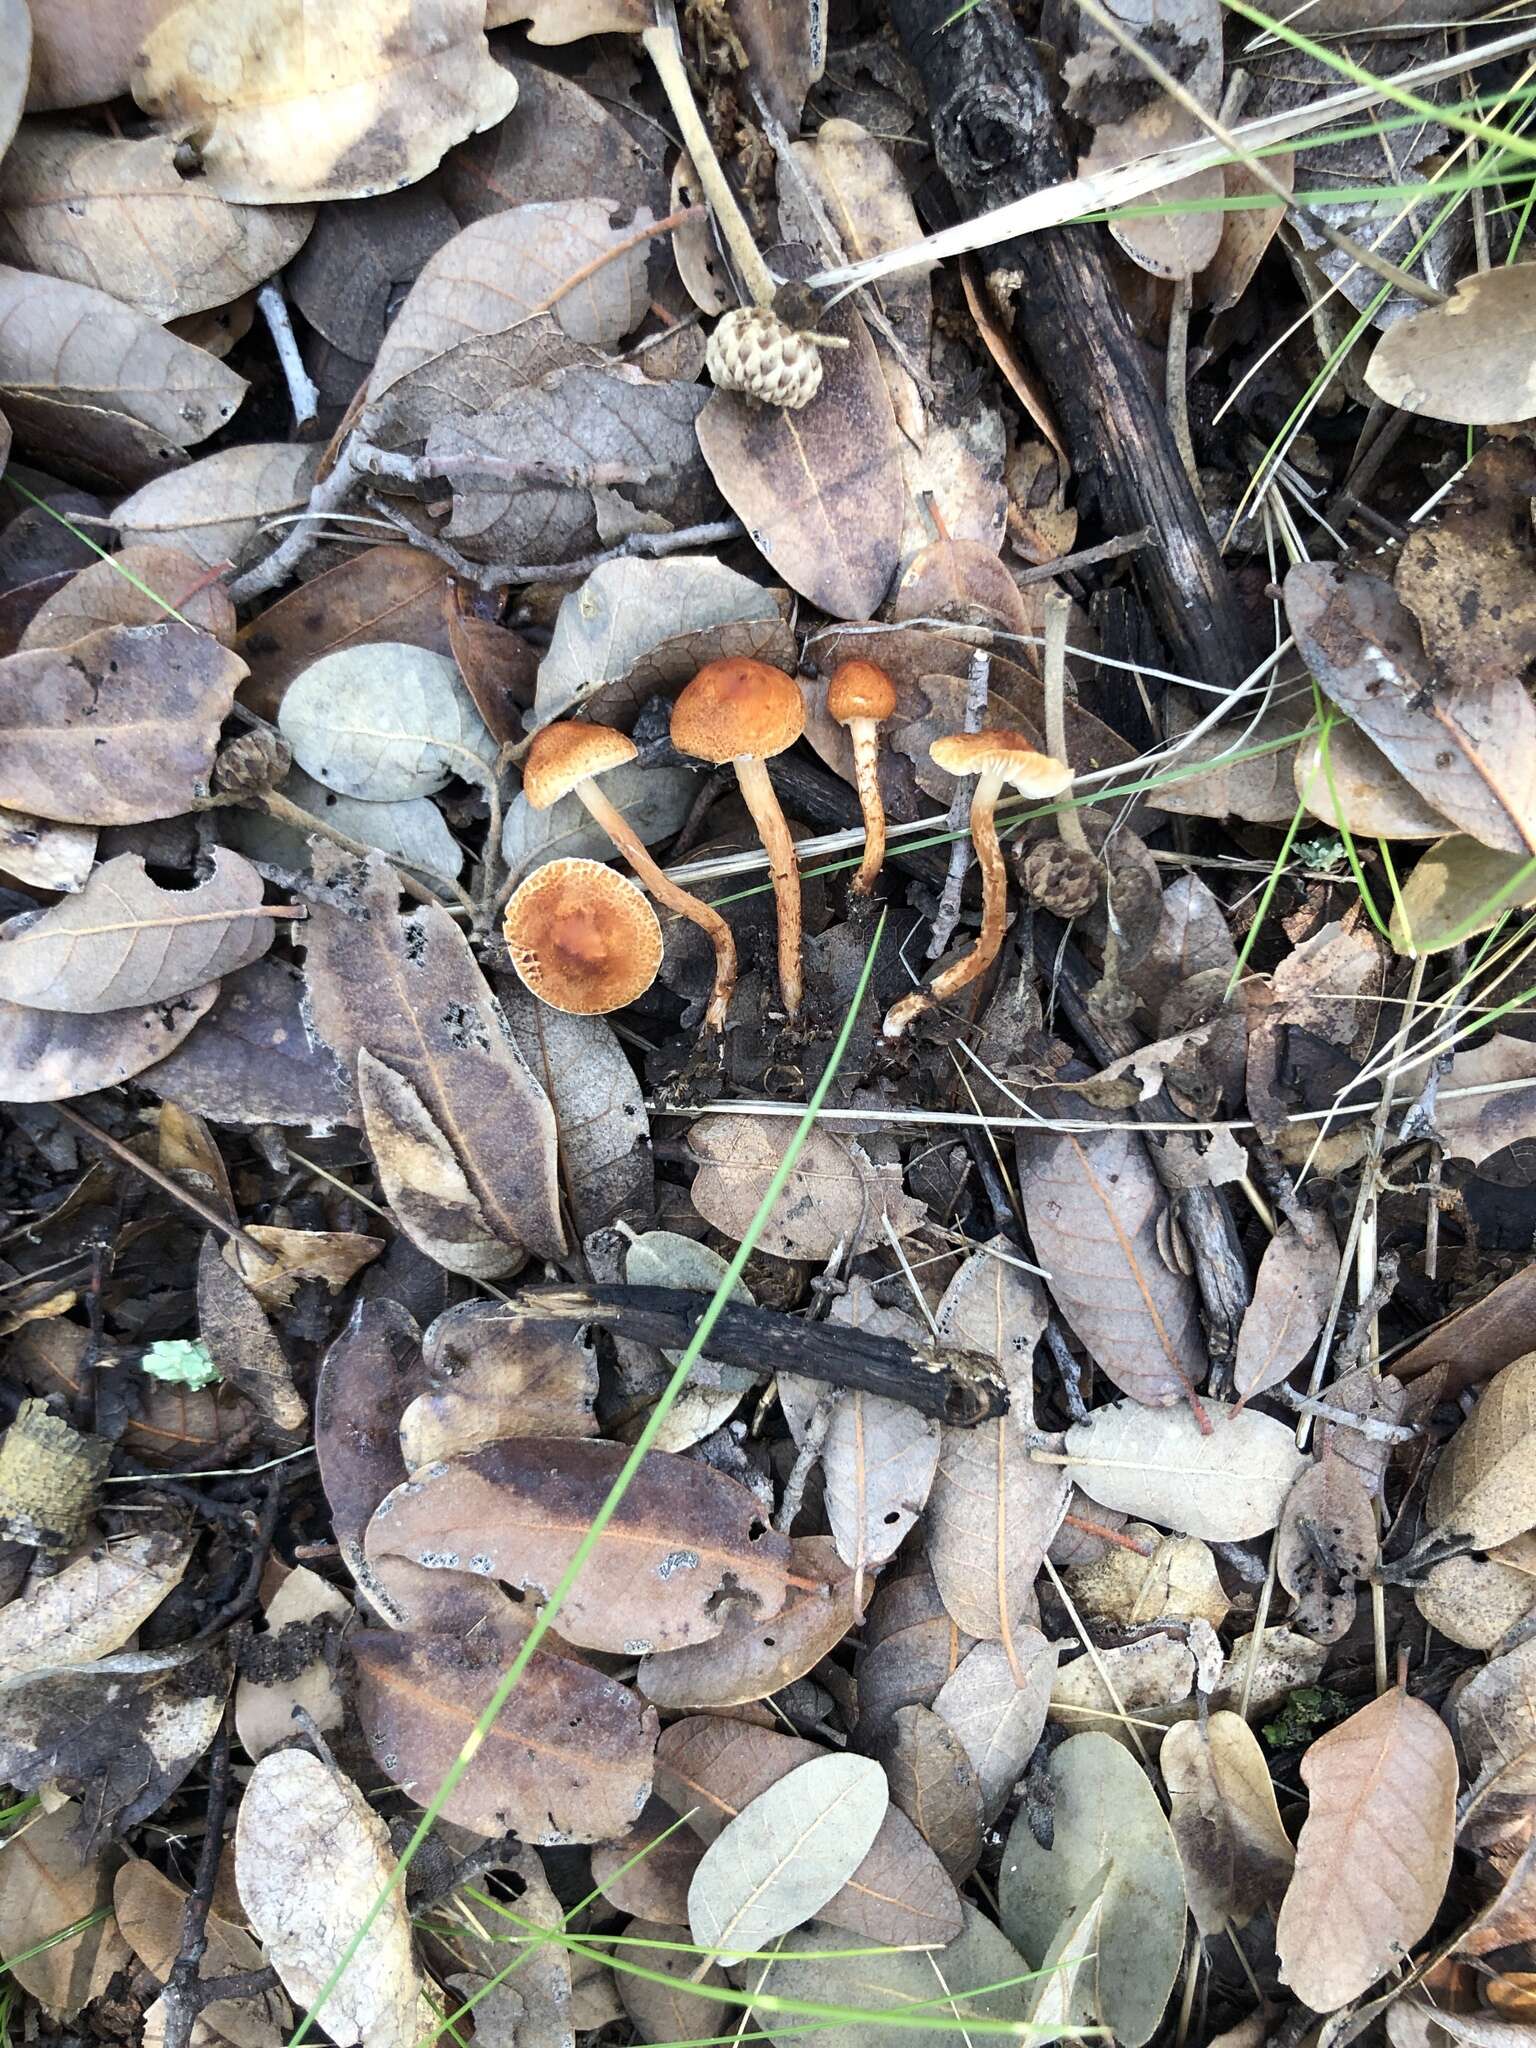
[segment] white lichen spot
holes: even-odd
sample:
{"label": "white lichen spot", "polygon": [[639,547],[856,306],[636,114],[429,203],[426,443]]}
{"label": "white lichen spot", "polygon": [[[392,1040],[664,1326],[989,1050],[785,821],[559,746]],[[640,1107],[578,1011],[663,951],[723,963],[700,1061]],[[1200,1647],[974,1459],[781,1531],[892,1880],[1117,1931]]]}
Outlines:
{"label": "white lichen spot", "polygon": [[626,1655],[642,1655],[649,1654],[652,1649],[652,1643],[647,1639],[633,1639],[625,1642],[623,1647]]}
{"label": "white lichen spot", "polygon": [[683,1548],[669,1553],[662,1559],[657,1568],[658,1576],[664,1581],[681,1571],[698,1569],[700,1561],[698,1553]]}

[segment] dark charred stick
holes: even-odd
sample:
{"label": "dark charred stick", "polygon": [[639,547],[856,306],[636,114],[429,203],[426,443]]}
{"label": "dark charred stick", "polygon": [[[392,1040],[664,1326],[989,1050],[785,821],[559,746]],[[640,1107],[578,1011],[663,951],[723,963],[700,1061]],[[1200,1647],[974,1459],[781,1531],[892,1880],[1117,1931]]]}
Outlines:
{"label": "dark charred stick", "polygon": [[279,1981],[275,1968],[266,1967],[215,1978],[202,1978],[189,1987],[191,2001],[196,2011],[200,2012],[209,2005],[226,2000],[253,2000],[279,1988]]}
{"label": "dark charred stick", "polygon": [[[788,815],[828,831],[857,826],[862,822],[857,799],[848,785],[826,771],[790,755],[781,755],[769,764],[770,779]],[[947,857],[945,848],[904,845],[902,834],[893,834],[887,844],[886,863],[936,886],[942,886],[947,872]],[[856,862],[856,850],[849,859]]]}
{"label": "dark charred stick", "polygon": [[[1244,621],[1121,301],[1102,261],[1102,229],[1079,225],[1047,230],[980,251],[991,296],[1014,322],[1014,338],[1041,371],[1083,489],[1084,506],[1110,534],[1152,526],[1158,542],[1132,557],[1133,572],[1177,668],[1211,684],[1231,687],[1250,667]],[[1064,181],[1073,172],[1035,49],[1000,0],[950,8],[924,0],[890,0],[890,14],[909,58],[926,88],[936,158],[964,215],[973,216]]]}
{"label": "dark charred stick", "polygon": [[[977,1354],[938,1344],[912,1344],[829,1323],[812,1324],[790,1315],[729,1302],[709,1333],[708,1350],[712,1360],[765,1374],[796,1373],[841,1388],[861,1390],[892,1399],[952,1425],[969,1427],[1007,1412],[1008,1390],[987,1360]],[[557,1285],[525,1288],[505,1309],[509,1318],[572,1323],[619,1330],[626,1336],[667,1350],[684,1349],[708,1306],[708,1296],[688,1290],[600,1283],[588,1287]]]}
{"label": "dark charred stick", "polygon": [[201,2007],[195,1990],[207,1944],[206,1926],[221,1857],[223,1828],[227,1806],[230,1774],[230,1722],[234,1708],[230,1705],[210,1753],[205,1825],[194,1884],[185,1908],[180,1948],[165,1986],[163,2048],[189,2048],[194,2022]]}
{"label": "dark charred stick", "polygon": [[256,1522],[253,1544],[240,1585],[235,1593],[191,1640],[197,1642],[212,1640],[253,1611],[258,1603],[261,1578],[272,1546],[283,1503],[284,1474],[279,1470],[267,1476],[262,1507]]}

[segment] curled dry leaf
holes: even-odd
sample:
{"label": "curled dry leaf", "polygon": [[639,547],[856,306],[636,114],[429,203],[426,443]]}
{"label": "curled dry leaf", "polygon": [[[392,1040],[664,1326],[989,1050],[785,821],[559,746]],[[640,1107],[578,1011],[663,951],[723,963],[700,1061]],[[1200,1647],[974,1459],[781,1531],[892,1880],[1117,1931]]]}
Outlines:
{"label": "curled dry leaf", "polygon": [[412,1951],[411,1925],[403,1887],[387,1889],[395,1862],[386,1825],[349,1780],[305,1750],[285,1750],[268,1755],[255,1766],[240,1802],[235,1835],[235,1870],[239,1896],[254,1933],[293,2001],[307,2011],[327,1983],[381,1893],[384,1901],[323,2008],[324,2031],[342,2048],[365,2041],[369,2048],[407,2048],[415,2037],[422,1986]]}
{"label": "curled dry leaf", "polygon": [[316,847],[315,869],[363,918],[330,904],[316,905],[304,927],[309,1011],[315,1032],[330,1046],[344,1072],[352,1074],[364,1049],[409,1085],[451,1150],[491,1232],[502,1245],[541,1256],[561,1256],[565,1243],[557,1206],[555,1127],[548,1101],[517,1053],[503,1016],[463,935],[443,910],[423,905],[403,920],[396,913],[398,889],[388,864],[375,854],[365,864],[326,847]]}
{"label": "curled dry leaf", "polygon": [[961,1629],[980,1639],[1003,1644],[1016,1687],[1026,1687],[1034,1630],[1020,1627],[1036,1614],[1034,1583],[1066,1508],[1070,1484],[1061,1468],[1033,1462],[1018,1430],[1006,1416],[971,1429],[944,1427],[940,1458],[928,1508],[928,1560],[945,1607]]}
{"label": "curled dry leaf", "polygon": [[1339,1272],[1339,1253],[1327,1220],[1314,1216],[1310,1243],[1290,1222],[1283,1222],[1261,1257],[1252,1299],[1242,1318],[1234,1367],[1234,1388],[1245,1400],[1281,1382],[1307,1357],[1324,1327]]}
{"label": "curled dry leaf", "polygon": [[505,117],[517,100],[516,81],[490,58],[480,0],[434,0],[424,11],[397,0],[361,0],[342,17],[315,13],[299,0],[248,0],[210,18],[196,6],[178,7],[152,27],[135,62],[132,89],[143,110],[168,127],[197,133],[200,174],[221,198],[267,206],[277,202],[364,197],[414,183],[431,171],[449,146]]}
{"label": "curled dry leaf", "polygon": [[210,1231],[204,1237],[198,1265],[198,1311],[201,1336],[223,1377],[244,1393],[270,1428],[284,1436],[302,1429],[309,1415],[306,1404],[294,1386],[291,1369],[260,1303],[242,1278],[223,1259],[218,1238]]}
{"label": "curled dry leaf", "polygon": [[179,815],[207,795],[217,740],[246,667],[238,658],[207,636],[174,623],[110,628],[86,634],[67,647],[13,654],[0,662],[0,802],[48,818],[94,825],[129,824]]}
{"label": "curled dry leaf", "polygon": [[[603,1841],[634,1823],[649,1797],[657,1715],[622,1684],[573,1659],[540,1650],[535,1655],[443,1809],[446,1818],[490,1838],[511,1830],[525,1841],[544,1844]],[[358,1710],[366,1739],[381,1768],[418,1806],[428,1804],[480,1716],[518,1647],[518,1637],[489,1627],[464,1636],[364,1631],[350,1641],[359,1681]]]}
{"label": "curled dry leaf", "polygon": [[1506,1367],[1491,1381],[1472,1414],[1456,1433],[1437,1465],[1426,1499],[1426,1514],[1432,1529],[1465,1537],[1470,1550],[1487,1551],[1536,1525],[1536,1352],[1531,1352]]}
{"label": "curled dry leaf", "polygon": [[1447,302],[1420,310],[1394,325],[1378,342],[1364,373],[1369,389],[1384,402],[1416,415],[1466,425],[1491,425],[1528,418],[1536,409],[1536,385],[1532,369],[1532,340],[1536,333],[1536,269],[1523,262],[1467,274]]}
{"label": "curled dry leaf", "polygon": [[[336,1646],[342,1627],[353,1617],[352,1605],[345,1595],[303,1565],[290,1571],[266,1605],[267,1634],[253,1647],[252,1670],[238,1679],[235,1696],[235,1731],[248,1756],[255,1760],[294,1738],[301,1730],[295,1714],[302,1709],[323,1734],[343,1727],[346,1709],[336,1675]],[[252,1675],[270,1670],[273,1676]]]}
{"label": "curled dry leaf", "polygon": [[[635,1655],[708,1641],[746,1607],[765,1619],[778,1613],[792,1590],[788,1542],[766,1526],[754,1497],[743,1485],[701,1464],[654,1451],[645,1458],[561,1610],[561,1634],[574,1645]],[[474,1572],[547,1597],[560,1578],[627,1456],[625,1446],[600,1441],[531,1438],[503,1441],[424,1471],[381,1503],[367,1534],[369,1558],[393,1555],[432,1569]]]}
{"label": "curled dry leaf", "polygon": [[100,628],[160,624],[172,610],[180,612],[184,622],[231,646],[235,637],[235,610],[221,585],[209,581],[206,569],[191,556],[173,548],[143,545],[125,549],[81,568],[34,613],[21,638],[19,651],[62,646]]}
{"label": "curled dry leaf", "polygon": [[1185,1884],[1174,1839],[1142,1764],[1107,1735],[1091,1732],[1070,1738],[1054,1751],[1046,1769],[1053,1798],[1053,1847],[1044,1850],[1036,1840],[1025,1811],[1015,1820],[1004,1851],[999,1893],[1003,1926],[1029,1961],[1038,1968],[1066,1919],[1089,1897],[1106,1865],[1097,1957],[1086,1967],[1093,1972],[1092,2008],[1126,2048],[1139,2048],[1157,2029],[1183,1953],[1186,1910]]}
{"label": "curled dry leaf", "polygon": [[23,1594],[0,1610],[0,1685],[10,1684],[36,1670],[88,1663],[121,1647],[180,1581],[193,1551],[186,1539],[159,1531],[130,1537],[78,1559],[53,1576],[36,1579]]}
{"label": "curled dry leaf", "polygon": [[[902,1192],[900,1166],[873,1162],[856,1139],[838,1137],[818,1126],[810,1134],[757,1240],[757,1250],[779,1258],[824,1260],[840,1241],[848,1258],[885,1241],[885,1224],[902,1237],[924,1220],[925,1209]],[[702,1164],[689,1193],[694,1207],[705,1220],[733,1240],[741,1240],[792,1140],[792,1127],[746,1116],[726,1115],[697,1119],[688,1132],[689,1148]]]}
{"label": "curled dry leaf", "polygon": [[689,1923],[695,1941],[714,1954],[738,1954],[763,1948],[812,1917],[836,1894],[865,1858],[886,1815],[890,1798],[883,1771],[872,1759],[829,1754],[801,1765],[752,1801],[709,1845],[689,1887]]}
{"label": "curled dry leaf", "polygon": [[1315,2012],[1330,2013],[1357,1998],[1409,1952],[1433,1922],[1450,1874],[1456,1823],[1457,1764],[1451,1735],[1431,1708],[1398,1687],[1367,1705],[1311,1744],[1300,1766],[1311,1804],[1298,1842],[1295,1873],[1279,1915],[1276,1937],[1282,1979]]}
{"label": "curled dry leaf", "polygon": [[1066,1577],[1076,1605],[1086,1614],[1127,1628],[1161,1620],[1204,1620],[1219,1629],[1230,1607],[1212,1553],[1205,1543],[1186,1535],[1165,1536],[1145,1523],[1128,1522],[1120,1533],[1142,1548],[1138,1550],[1105,1543],[1097,1557],[1068,1571]]}
{"label": "curled dry leaf", "polygon": [[1286,1495],[1305,1463],[1289,1428],[1275,1419],[1213,1400],[1203,1403],[1213,1429],[1205,1435],[1188,1409],[1148,1410],[1126,1400],[1101,1408],[1066,1432],[1065,1443],[1071,1477],[1095,1502],[1208,1542],[1241,1541],[1275,1527]]}
{"label": "curled dry leaf", "polygon": [[769,1697],[809,1671],[836,1647],[858,1621],[854,1576],[829,1538],[814,1536],[791,1540],[788,1573],[794,1581],[781,1608],[767,1618],[737,1618],[709,1640],[642,1658],[637,1681],[641,1691],[661,1709],[728,1708]]}
{"label": "curled dry leaf", "polygon": [[1067,1323],[1111,1382],[1138,1401],[1158,1408],[1183,1400],[1206,1371],[1195,1291],[1189,1279],[1166,1263],[1158,1242],[1158,1225],[1168,1203],[1141,1137],[1134,1129],[1097,1132],[1021,1133],[1018,1142],[1021,1199],[1037,1257],[1049,1272],[1049,1289]]}
{"label": "curled dry leaf", "polygon": [[1276,1537],[1276,1569],[1279,1582],[1295,1599],[1294,1623],[1302,1632],[1322,1642],[1336,1642],[1347,1633],[1356,1613],[1356,1581],[1369,1577],[1378,1556],[1376,1516],[1370,1495],[1360,1475],[1336,1453],[1325,1452],[1318,1462],[1302,1472],[1288,1493]]}
{"label": "curled dry leaf", "polygon": [[95,1014],[162,1003],[250,963],[268,951],[275,933],[275,920],[264,912],[262,878],[239,854],[217,848],[210,877],[190,889],[166,890],[149,878],[141,855],[123,854],[97,868],[83,890],[50,908],[11,920],[0,932],[0,998],[28,1007]]}
{"label": "curled dry leaf", "polygon": [[328,788],[372,803],[435,795],[454,775],[483,785],[496,758],[497,747],[450,658],[406,643],[386,642],[346,648],[315,661],[289,685],[278,712],[278,724],[302,769]]}
{"label": "curled dry leaf", "polygon": [[1204,1721],[1178,1721],[1165,1737],[1158,1758],[1170,1799],[1170,1823],[1180,1851],[1192,1911],[1202,1936],[1218,1934],[1226,1920],[1244,1928],[1259,1910],[1276,1909],[1290,1879],[1296,1857],[1281,1822],[1263,1749],[1244,1721],[1234,1713],[1219,1710]]}
{"label": "curled dry leaf", "polygon": [[247,1237],[263,1249],[264,1257],[243,1240],[230,1239],[223,1247],[224,1261],[240,1274],[265,1310],[288,1306],[301,1281],[322,1281],[333,1295],[339,1293],[354,1276],[385,1250],[384,1240],[355,1232],[296,1230],[261,1224],[245,1225]]}
{"label": "curled dry leaf", "polygon": [[308,501],[321,451],[314,445],[284,442],[244,444],[222,449],[170,475],[153,478],[117,506],[114,516],[122,548],[159,543],[185,552],[208,568],[221,569],[228,563],[239,562],[257,539],[265,522],[302,509]]}
{"label": "curled dry leaf", "polygon": [[[10,1835],[0,1856],[0,1952],[6,1959],[6,1971],[56,2019],[67,2020],[102,1993],[115,1972],[128,1960],[127,1946],[112,1915],[113,1877],[122,1853],[109,1849],[82,1858],[79,1845],[86,1818],[75,1801],[63,1800],[48,1811],[40,1811]],[[60,1942],[56,1936],[80,1922],[89,1923]]]}
{"label": "curled dry leaf", "polygon": [[[118,1870],[113,1889],[113,1903],[119,1929],[143,1967],[162,1985],[169,1979],[180,1954],[189,1895],[146,1860],[134,1859]],[[233,2048],[277,2048],[293,2017],[288,2003],[280,1991],[272,1989],[246,1999],[213,2001],[201,2009],[197,2020],[215,2041]],[[206,1946],[197,1967],[199,1980],[262,1970],[266,1964],[260,1948],[246,1930],[214,1911],[205,1920]],[[152,2021],[146,2013],[146,2041],[152,2040]]]}
{"label": "curled dry leaf", "polygon": [[1043,1731],[1056,1673],[1057,1648],[1031,1627],[1016,1630],[1012,1657],[1001,1643],[982,1641],[969,1650],[937,1695],[933,1711],[959,1739],[974,1770],[981,1797],[984,1820],[990,1822],[1003,1809]]}

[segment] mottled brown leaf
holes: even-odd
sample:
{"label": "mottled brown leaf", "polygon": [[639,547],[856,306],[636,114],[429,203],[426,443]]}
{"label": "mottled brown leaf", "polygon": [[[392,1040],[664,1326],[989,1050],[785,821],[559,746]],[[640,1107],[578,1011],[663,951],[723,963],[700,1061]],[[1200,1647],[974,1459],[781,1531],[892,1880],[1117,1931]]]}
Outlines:
{"label": "mottled brown leaf", "polygon": [[180,1581],[191,1556],[191,1546],[184,1538],[159,1531],[132,1535],[109,1547],[93,1550],[55,1574],[34,1580],[21,1595],[0,1610],[0,1684],[9,1684],[35,1670],[88,1663],[121,1647]]}
{"label": "mottled brown leaf", "polygon": [[1239,1715],[1221,1710],[1204,1721],[1178,1721],[1164,1738],[1159,1759],[1170,1800],[1170,1819],[1184,1869],[1191,1910],[1203,1936],[1218,1933],[1227,1920],[1243,1928],[1260,1909],[1273,1908],[1284,1893],[1294,1866],[1295,1855],[1281,1822],[1265,1755],[1256,1737]]}
{"label": "mottled brown leaf", "polygon": [[[181,1948],[189,1895],[147,1861],[135,1858],[118,1871],[112,1893],[118,1927],[144,1968],[162,1985],[170,1977]],[[276,2048],[292,2022],[291,2008],[281,1991],[272,1989],[245,2000],[215,2000],[201,2009],[199,2021],[215,2041],[237,2048]],[[265,1968],[262,1950],[245,1929],[213,1911],[205,1919],[207,1945],[196,1970],[198,1979],[215,1978]],[[150,2016],[146,2013],[146,2042],[153,2036]]]}
{"label": "mottled brown leaf", "polygon": [[208,1012],[220,990],[212,982],[161,1005],[83,1017],[0,1003],[0,1096],[13,1103],[63,1100],[111,1087],[147,1070],[182,1042]]}
{"label": "mottled brown leaf", "polygon": [[246,1395],[272,1430],[285,1435],[300,1430],[307,1420],[308,1408],[295,1388],[291,1368],[259,1302],[238,1274],[223,1260],[218,1238],[210,1231],[204,1237],[198,1265],[198,1310],[201,1335],[222,1375]]}
{"label": "mottled brown leaf", "polygon": [[[85,1818],[78,1804],[66,1799],[51,1811],[34,1813],[28,1826],[13,1831],[0,1858],[0,1952],[7,1960],[7,1973],[53,2017],[66,2020],[103,1993],[114,1972],[128,1961],[128,1948],[111,1913],[114,1873],[122,1852],[108,1848],[81,1860],[78,1835]],[[61,1931],[85,1920],[92,1923],[62,1942],[54,1939]]]}
{"label": "mottled brown leaf", "polygon": [[1296,1600],[1292,1622],[1301,1632],[1323,1642],[1336,1642],[1348,1632],[1356,1611],[1356,1582],[1370,1576],[1378,1556],[1376,1517],[1370,1495],[1358,1473],[1337,1454],[1325,1453],[1318,1461],[1300,1474],[1287,1496],[1274,1542],[1278,1581]]}
{"label": "mottled brown leaf", "polygon": [[1062,1468],[1033,1462],[1013,1418],[1005,1416],[972,1429],[944,1426],[939,1465],[929,1502],[927,1523],[929,1562],[947,1610],[961,1628],[977,1638],[1003,1644],[1016,1685],[1025,1685],[1030,1631],[1020,1627],[1035,1616],[1034,1582],[1066,1508],[1070,1484]]}
{"label": "mottled brown leaf", "polygon": [[94,562],[76,572],[60,590],[45,599],[27,625],[20,642],[20,650],[62,646],[102,627],[156,625],[168,618],[167,606],[176,608],[188,624],[231,646],[235,637],[235,609],[219,583],[209,581],[206,568],[189,555],[173,548],[140,544]]}
{"label": "mottled brown leaf", "polygon": [[1310,1243],[1291,1223],[1283,1222],[1261,1258],[1251,1301],[1242,1318],[1234,1368],[1234,1386],[1247,1399],[1279,1383],[1307,1358],[1326,1320],[1339,1270],[1339,1253],[1330,1227],[1323,1217],[1313,1217]]}
{"label": "mottled brown leaf", "polygon": [[957,1882],[965,1880],[981,1856],[984,1820],[981,1790],[974,1764],[953,1729],[930,1708],[914,1705],[899,1709],[890,1717],[876,1753],[888,1776],[893,1804],[907,1816]]}
{"label": "mottled brown leaf", "polygon": [[429,1382],[399,1417],[399,1442],[408,1472],[512,1436],[581,1437],[598,1433],[593,1408],[598,1389],[597,1362],[589,1347],[573,1338],[571,1325],[508,1319],[492,1301],[473,1301],[450,1310],[433,1323],[424,1340]]}

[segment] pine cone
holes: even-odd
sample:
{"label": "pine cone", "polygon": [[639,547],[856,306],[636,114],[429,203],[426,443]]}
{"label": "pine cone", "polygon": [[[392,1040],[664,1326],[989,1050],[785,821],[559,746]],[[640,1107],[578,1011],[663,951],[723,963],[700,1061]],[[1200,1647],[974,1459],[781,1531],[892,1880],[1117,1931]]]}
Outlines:
{"label": "pine cone", "polygon": [[1035,842],[1024,857],[1021,875],[1023,887],[1032,900],[1061,918],[1070,919],[1087,914],[1098,903],[1101,887],[1101,870],[1093,857],[1053,837]]}
{"label": "pine cone", "polygon": [[226,743],[220,750],[215,762],[214,781],[217,788],[227,795],[257,795],[278,785],[285,780],[292,766],[292,752],[286,741],[272,729],[259,727]]}
{"label": "pine cone", "polygon": [[819,348],[814,336],[791,328],[770,308],[753,306],[734,309],[721,317],[709,338],[706,350],[706,366],[717,389],[735,391],[786,410],[801,410],[819,390],[824,372]]}

